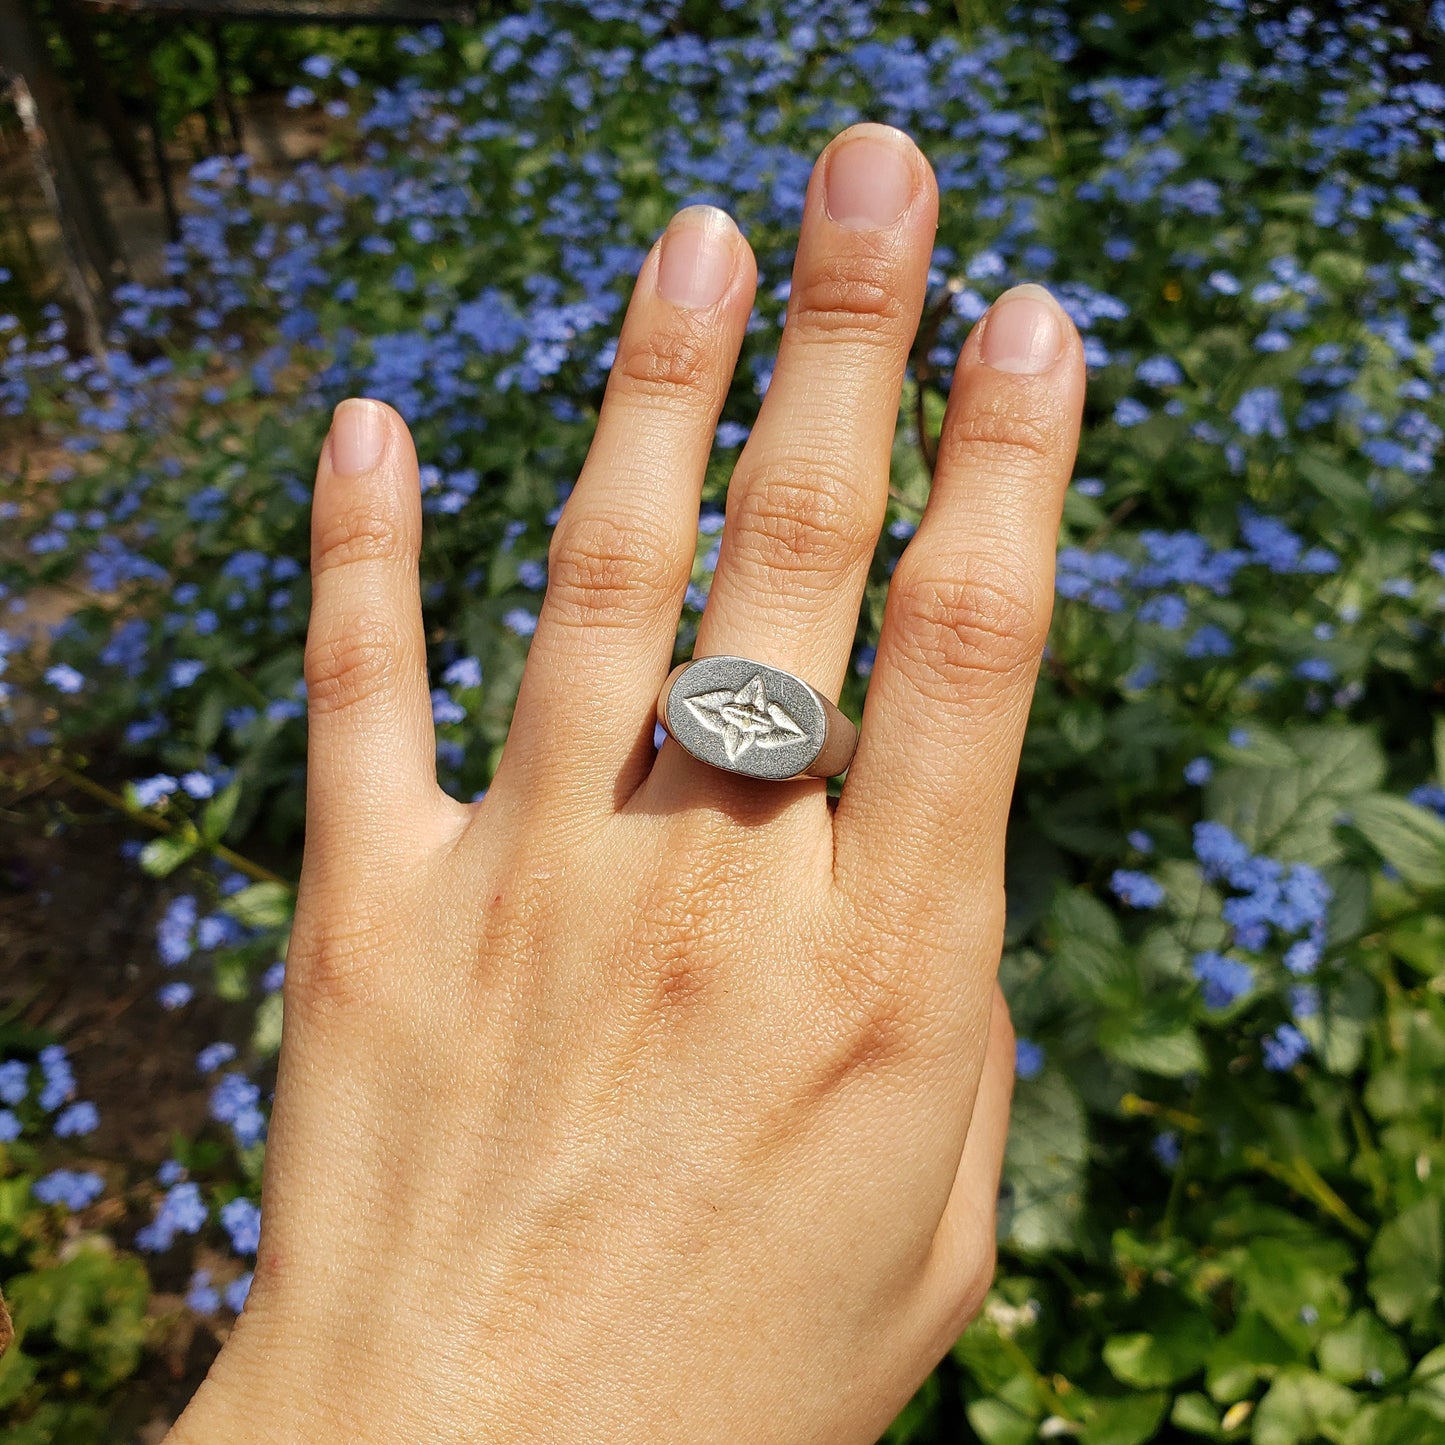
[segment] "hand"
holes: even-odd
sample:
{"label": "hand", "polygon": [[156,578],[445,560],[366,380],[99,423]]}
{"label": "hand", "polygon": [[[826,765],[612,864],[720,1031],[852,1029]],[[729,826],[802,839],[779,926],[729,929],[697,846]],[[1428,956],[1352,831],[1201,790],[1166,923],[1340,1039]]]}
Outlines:
{"label": "hand", "polygon": [[[721,212],[683,211],[641,267],[590,454],[554,535],[549,583],[501,767],[484,801],[464,807],[437,788],[417,571],[420,525],[417,460],[401,418],[377,402],[344,402],[321,457],[315,490],[307,844],[285,988],[286,1030],[265,1171],[262,1244],[250,1303],[173,1441],[867,1442],[876,1438],[979,1307],[993,1273],[995,1203],[1013,1070],[1013,1035],[994,981],[1003,924],[1003,838],[1022,733],[1051,606],[1053,550],[1084,390],[1081,346],[1063,311],[1036,287],[1009,293],[973,331],[958,362],[927,513],[894,574],[855,760],[835,810],[820,779],[767,784],[707,768],[670,741],[653,757],[653,704],[671,661],[706,462],[755,291],[750,248]],[[812,176],[777,370],[730,487],[722,549],[695,653],[738,653],[797,673],[834,698],[844,678],[886,495],[902,377],[924,299],[938,200],[928,163],[900,132],[864,124],[833,141]]]}

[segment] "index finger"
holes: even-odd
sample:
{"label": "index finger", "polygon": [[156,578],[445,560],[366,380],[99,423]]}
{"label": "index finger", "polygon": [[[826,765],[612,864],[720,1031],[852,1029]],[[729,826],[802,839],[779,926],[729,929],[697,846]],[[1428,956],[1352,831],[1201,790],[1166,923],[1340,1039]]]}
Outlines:
{"label": "index finger", "polygon": [[1075,458],[1084,390],[1084,360],[1076,331],[1061,307],[1042,287],[1026,286],[1001,296],[964,344],[942,430],[933,487],[922,522],[894,572],[863,717],[859,747],[835,814],[835,875],[862,910],[886,920],[926,912],[937,924],[936,905],[1001,916],[1004,836],[1021,743],[1052,608],[1054,555],[1063,499]]}

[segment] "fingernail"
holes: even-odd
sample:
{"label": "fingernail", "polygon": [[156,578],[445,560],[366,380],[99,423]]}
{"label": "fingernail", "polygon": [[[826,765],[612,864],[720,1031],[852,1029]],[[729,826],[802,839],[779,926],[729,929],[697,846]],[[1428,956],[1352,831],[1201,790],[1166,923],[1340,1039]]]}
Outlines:
{"label": "fingernail", "polygon": [[900,218],[910,202],[915,186],[915,173],[910,152],[913,143],[900,131],[883,125],[867,125],[828,157],[824,194],[825,209],[832,220],[848,229],[873,229],[891,226]]}
{"label": "fingernail", "polygon": [[378,462],[384,443],[384,419],[381,407],[373,401],[362,399],[349,399],[340,403],[334,412],[330,435],[332,468],[338,473],[353,475],[369,470]]}
{"label": "fingernail", "polygon": [[1047,370],[1059,356],[1063,337],[1058,305],[1045,288],[1030,283],[1011,289],[996,301],[987,314],[980,343],[980,357],[986,365],[1001,371],[1020,374],[1036,374]]}
{"label": "fingernail", "polygon": [[725,212],[712,206],[698,205],[685,208],[674,217],[663,237],[657,284],[660,294],[675,305],[692,309],[706,308],[721,300],[733,270],[735,224]]}

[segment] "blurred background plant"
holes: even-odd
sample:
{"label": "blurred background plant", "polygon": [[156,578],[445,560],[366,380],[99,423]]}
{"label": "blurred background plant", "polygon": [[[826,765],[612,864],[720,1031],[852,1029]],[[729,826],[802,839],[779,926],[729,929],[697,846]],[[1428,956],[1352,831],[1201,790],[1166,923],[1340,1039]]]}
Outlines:
{"label": "blurred background plant", "polygon": [[[191,165],[162,280],[124,286],[103,356],[78,348],[54,299],[28,293],[1,322],[6,539],[0,551],[9,822],[17,858],[42,833],[60,862],[13,868],[13,891],[104,912],[81,855],[119,819],[155,955],[130,968],[150,996],[76,1050],[18,981],[0,1033],[0,1241],[20,1338],[0,1365],[0,1405],[15,1440],[117,1439],[157,1389],[156,1359],[187,1388],[246,1296],[301,825],[308,483],[332,404],[358,392],[390,400],[411,421],[424,462],[425,590],[441,777],[460,798],[480,795],[498,759],[545,576],[549,530],[582,461],[634,268],[677,205],[711,200],[737,215],[760,260],[759,304],[717,440],[678,653],[686,656],[715,562],[726,478],[768,384],[808,167],[831,133],[864,116],[904,126],[930,154],[944,198],[928,306],[901,412],[889,510],[843,701],[857,715],[889,574],[919,517],[953,357],[990,298],[1019,279],[1050,283],[1084,331],[1092,373],[1087,431],[1061,534],[1057,608],[1011,822],[1005,980],[1021,1039],[997,1285],[982,1315],[892,1429],[893,1442],[1186,1441],[1423,1445],[1445,1439],[1445,916],[1445,481],[1445,261],[1438,218],[1445,193],[1445,4],[1151,5],[805,0],[655,5],[543,0],[473,26],[353,32],[226,27],[239,74],[321,137],[300,161],[206,152]],[[144,1022],[146,1050],[184,1051],[192,1115],[150,1149],[101,1139],[110,1108],[167,1107],[91,1083]],[[190,39],[176,35],[176,80],[157,70],[177,121],[200,103]]]}

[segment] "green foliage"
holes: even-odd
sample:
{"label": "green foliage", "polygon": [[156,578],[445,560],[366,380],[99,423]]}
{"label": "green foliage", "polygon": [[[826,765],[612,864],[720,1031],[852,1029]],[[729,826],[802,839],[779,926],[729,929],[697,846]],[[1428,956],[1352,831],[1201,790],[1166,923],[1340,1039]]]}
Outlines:
{"label": "green foliage", "polygon": [[1002,1225],[1011,1244],[1022,1253],[1040,1254],[1069,1247],[1076,1237],[1083,1201],[1087,1140],[1085,1111],[1076,1089],[1062,1072],[1050,1070],[1034,1082],[1021,1086],[1016,1095],[1008,1152],[1009,1188]]}
{"label": "green foliage", "polygon": [[[284,951],[303,818],[307,491],[329,406],[344,393],[380,394],[408,415],[424,462],[424,604],[443,784],[465,799],[487,787],[506,736],[557,511],[585,457],[634,266],[677,204],[705,193],[739,217],[764,282],[702,498],[711,517],[771,373],[807,162],[845,118],[878,114],[913,129],[945,182],[927,337],[906,384],[886,520],[841,704],[857,714],[893,569],[930,495],[926,449],[946,406],[938,377],[1005,280],[1049,279],[1085,330],[1093,364],[1085,439],[1064,512],[1055,618],[1023,753],[1008,846],[1003,980],[1022,1045],[1000,1220],[1001,1273],[984,1313],[889,1433],[892,1443],[1194,1440],[1428,1445],[1445,1439],[1445,1117],[1445,721],[1435,718],[1444,670],[1438,216],[1445,134],[1409,37],[1364,7],[1151,6],[1016,7],[966,0],[952,7],[874,6],[846,41],[832,13],[756,44],[772,11],[689,6],[669,29],[553,6],[540,26],[397,38],[405,83],[381,94],[335,74],[335,44],[307,73],[334,124],[327,161],[283,181],[220,163],[193,176],[181,288],[131,297],[129,333],[162,354],[156,377],[84,375],[103,407],[17,338],[16,387],[36,428],[80,434],[74,467],[24,475],[23,546],[0,556],[0,579],[15,594],[74,599],[63,627],[8,648],[18,754],[100,789],[154,829],[138,859],[212,926],[180,928],[176,965],[209,970],[222,996],[255,1004],[247,1066],[279,1047],[283,1005],[256,983]],[[35,1324],[12,1368],[33,1425],[61,1399],[75,1347]],[[256,1185],[263,1147],[213,1130],[178,1153],[220,1198]],[[180,32],[157,52],[178,106],[201,103],[206,64]],[[689,652],[714,561],[715,531],[702,528],[677,643]],[[87,1343],[83,1382],[130,1358],[121,1324],[112,1344]],[[130,1319],[109,1294],[74,1317]]]}
{"label": "green foliage", "polygon": [[104,1234],[62,1232],[53,1208],[42,1205],[32,1196],[33,1175],[21,1173],[0,1180],[0,1275],[15,1328],[15,1339],[0,1360],[0,1431],[6,1441],[96,1445],[105,1438],[106,1401],[138,1368],[150,1330],[146,1316],[150,1293],[145,1267],[132,1255],[120,1253]]}
{"label": "green foliage", "polygon": [[[300,62],[309,55],[324,54],[377,82],[396,80],[406,59],[394,49],[393,33],[388,27],[286,24],[231,19],[215,24],[200,15],[118,16],[82,11],[84,28],[109,81],[136,122],[154,113],[168,137],[187,119],[216,106],[224,85],[237,99],[282,92],[295,82]],[[50,47],[52,58],[82,114],[95,105],[83,72],[47,0],[36,0],[34,11]]]}

